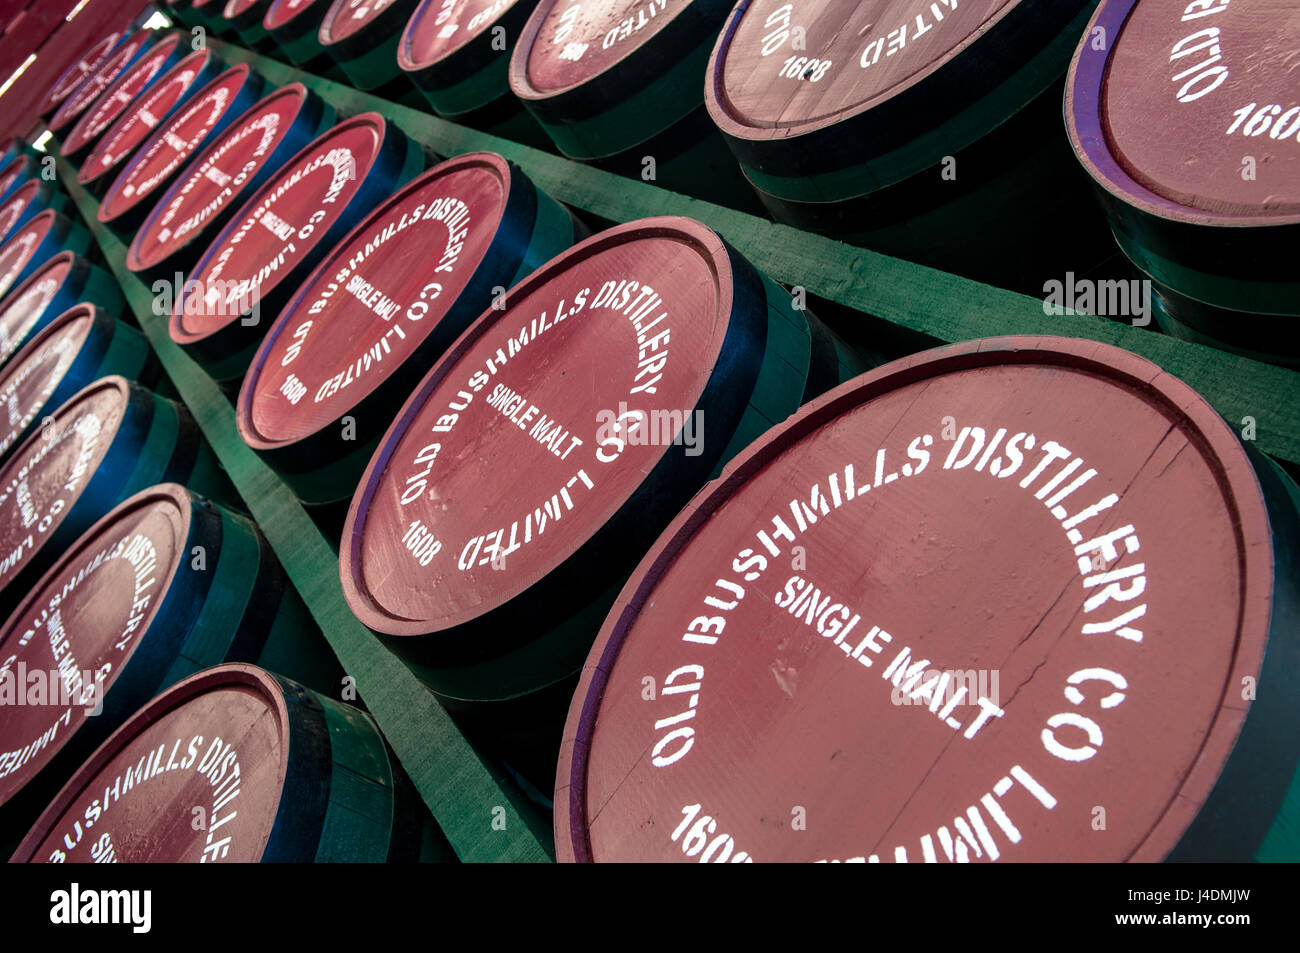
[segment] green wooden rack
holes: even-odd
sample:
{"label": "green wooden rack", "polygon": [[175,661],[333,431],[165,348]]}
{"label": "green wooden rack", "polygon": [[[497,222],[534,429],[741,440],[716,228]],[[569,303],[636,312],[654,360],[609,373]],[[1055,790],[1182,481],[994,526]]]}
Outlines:
{"label": "green wooden rack", "polygon": [[[443,158],[472,151],[495,151],[513,160],[548,194],[589,216],[617,223],[655,215],[682,215],[709,224],[770,277],[861,315],[863,327],[935,344],[1006,335],[1061,335],[1114,344],[1148,358],[1195,388],[1239,431],[1251,417],[1258,448],[1281,460],[1300,466],[1300,373],[1088,314],[1045,315],[1041,301],[801,231],[600,170],[459,125],[310,74],[233,44],[208,40],[228,62],[247,62],[275,85],[300,81],[347,115],[375,110]],[[166,315],[155,314],[155,293],[125,267],[126,245],[96,219],[97,201],[76,183],[75,170],[59,158],[58,177],[94,235],[129,304],[185,403],[189,406],[372,714],[460,858],[465,861],[547,861],[555,857],[549,816],[506,773],[478,751],[416,677],[351,614],[342,595],[335,549],[286,486],[238,437],[231,400],[169,339]]]}

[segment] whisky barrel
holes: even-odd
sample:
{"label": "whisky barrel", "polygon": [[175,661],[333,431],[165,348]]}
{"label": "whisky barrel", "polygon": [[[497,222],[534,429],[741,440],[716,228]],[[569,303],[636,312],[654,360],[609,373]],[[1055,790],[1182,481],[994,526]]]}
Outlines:
{"label": "whisky barrel", "polygon": [[318,35],[319,42],[347,76],[351,85],[391,101],[418,105],[424,101],[398,65],[397,50],[404,27],[420,0],[386,0],[369,4],[363,0],[335,0],[322,17]]}
{"label": "whisky barrel", "polygon": [[339,123],[303,148],[250,198],[212,242],[191,273],[170,317],[170,336],[222,386],[235,389],[267,328],[324,254],[357,223],[358,218],[423,169],[427,158],[420,147],[380,114],[364,113]]}
{"label": "whisky barrel", "polygon": [[80,165],[99,139],[125,112],[134,107],[154,83],[189,54],[189,47],[183,34],[172,31],[160,35],[155,34],[157,41],[121,73],[83,113],[67,134],[60,139],[60,152],[64,158],[76,165]]}
{"label": "whisky barrel", "polygon": [[1003,338],[961,343],[890,363],[835,389],[753,444],[678,516],[640,562],[604,623],[570,709],[555,796],[557,856],[568,861],[1111,861],[1279,859],[1296,854],[1297,694],[1286,689],[1299,663],[1300,495],[1275,464],[1247,447],[1203,398],[1147,360],[1109,345],[1061,338]]}
{"label": "whisky barrel", "polygon": [[37,110],[40,116],[49,116],[83,83],[102,66],[124,37],[123,31],[114,30],[99,39],[77,57],[59,76],[46,92]]}
{"label": "whisky barrel", "polygon": [[83,255],[91,249],[91,239],[87,230],[78,222],[53,209],[46,209],[15,230],[0,248],[0,300],[12,290],[16,288],[62,251]]}
{"label": "whisky barrel", "polygon": [[192,0],[163,0],[162,8],[165,14],[176,23],[188,28],[202,27],[206,31],[208,27],[207,20],[196,12],[192,5]]}
{"label": "whisky barrel", "polygon": [[8,144],[0,158],[0,169],[20,156],[28,155],[38,158],[43,157],[44,153],[36,148],[25,139],[14,135],[9,140]]}
{"label": "whisky barrel", "polygon": [[310,73],[344,80],[344,75],[320,41],[319,32],[324,16],[333,0],[272,0],[263,18],[263,26],[275,40],[281,53],[290,61]]}
{"label": "whisky barrel", "polygon": [[149,29],[141,29],[132,33],[120,42],[96,69],[92,71],[80,85],[62,101],[49,121],[48,127],[55,136],[62,140],[75,121],[118,79],[120,75],[143,55],[159,40],[160,32]]}
{"label": "whisky barrel", "polygon": [[10,453],[0,470],[0,616],[6,616],[71,543],[114,506],[144,488],[160,482],[181,482],[201,493],[225,500],[234,499],[225,475],[187,409],[117,375],[89,384],[40,422],[39,429]]}
{"label": "whisky barrel", "polygon": [[0,405],[7,408],[6,420],[0,426],[0,460],[30,436],[45,416],[60,407],[77,392],[102,376],[117,375],[151,388],[161,377],[161,366],[143,334],[92,304],[78,304],[52,321],[0,369]]}
{"label": "whisky barrel", "polygon": [[489,308],[430,370],[382,438],[351,503],[339,556],[344,593],[353,612],[398,652],[449,705],[467,710],[560,685],[578,670],[597,628],[627,573],[656,534],[727,459],[810,397],[858,370],[858,363],[818,321],[794,308],[790,295],[744,260],[712,230],[687,218],[655,218],[621,225],[586,239],[519,282],[499,308]]}
{"label": "whisky barrel", "polygon": [[71,252],[61,252],[53,257],[0,301],[0,367],[56,318],[80,302],[94,304],[111,314],[123,313],[124,303],[119,287],[112,277],[85,259]]}
{"label": "whisky barrel", "polygon": [[0,243],[2,243],[18,228],[46,209],[63,211],[66,205],[66,197],[53,183],[40,178],[30,178],[9,193],[9,197],[0,202]]}
{"label": "whisky barrel", "polygon": [[[30,862],[71,862],[112,858],[124,862],[401,862],[456,859],[369,714],[252,665],[227,664],[194,675],[148,703],[101,746],[56,795],[11,860]],[[205,825],[175,824],[174,817],[195,817],[195,804],[211,810]]]}
{"label": "whisky barrel", "polygon": [[1300,289],[1290,251],[1300,236],[1300,102],[1292,82],[1289,43],[1300,29],[1300,13],[1286,4],[1178,4],[1107,0],[1101,3],[1076,54],[1067,85],[1066,122],[1076,155],[1095,183],[1115,237],[1124,254],[1152,285],[1156,321],[1169,333],[1270,362],[1300,367]]}
{"label": "whisky barrel", "polygon": [[39,160],[30,154],[22,154],[17,156],[0,166],[0,200],[6,199],[24,184],[40,174],[41,168]]}
{"label": "whisky barrel", "polygon": [[[289,672],[328,693],[342,684],[337,663],[259,530],[250,520],[169,482],[136,493],[99,519],[66,550],[0,629],[0,661],[9,676],[10,699],[0,737],[0,824],[30,823],[83,761],[122,723],[164,688],[224,661],[255,662]],[[20,697],[35,676],[46,681],[45,697]]]}
{"label": "whisky barrel", "polygon": [[153,82],[147,90],[103,133],[80,166],[77,176],[78,182],[93,193],[102,196],[141,146],[160,125],[164,123],[225,70],[225,63],[209,48],[205,47],[186,56]]}
{"label": "whisky barrel", "polygon": [[1045,282],[1094,268],[1114,247],[1091,209],[1086,177],[1080,176],[1061,128],[1061,98],[1070,56],[1097,1],[962,3],[924,0],[814,0],[797,8],[785,0],[741,0],[710,58],[705,95],[709,111],[768,210],[780,222],[1041,296]]}
{"label": "whisky barrel", "polygon": [[165,188],[172,183],[196,152],[220,135],[258,101],[264,91],[265,81],[247,65],[240,63],[226,70],[178,106],[139,147],[108,188],[97,212],[97,219],[120,234],[131,238]]}
{"label": "whisky barrel", "polygon": [[200,19],[205,29],[219,38],[232,42],[239,42],[240,38],[234,24],[223,16],[223,12],[226,0],[191,0],[190,9],[193,15]]}
{"label": "whisky barrel", "polygon": [[178,286],[212,238],[251,194],[258,190],[291,157],[336,122],[336,111],[300,83],[293,83],[271,92],[220,133],[179,175],[146,216],[126,254],[126,267],[146,279],[175,276]]}
{"label": "whisky barrel", "polygon": [[273,52],[277,47],[277,43],[263,25],[263,20],[269,6],[270,0],[227,0],[221,12],[222,19],[228,22],[239,38],[240,43],[250,49],[260,52]]}
{"label": "whisky barrel", "polygon": [[437,165],[381,204],[329,252],[271,325],[247,373],[237,403],[236,421],[242,438],[276,469],[304,503],[323,504],[350,499],[370,457],[399,409],[430,367],[474,320],[523,277],[587,234],[566,209],[537,188],[518,167],[494,153],[471,153]]}
{"label": "whisky barrel", "polygon": [[631,0],[540,0],[523,28],[510,60],[510,87],[564,155],[634,178],[646,178],[665,188],[712,201],[746,208],[757,204],[704,109],[702,80],[712,45],[728,16],[729,0],[691,0],[669,4]]}
{"label": "whisky barrel", "polygon": [[511,92],[509,82],[509,52],[515,45],[523,26],[536,5],[536,0],[422,0],[405,27],[397,51],[397,63],[441,117],[515,141],[548,149],[554,148],[550,139]]}

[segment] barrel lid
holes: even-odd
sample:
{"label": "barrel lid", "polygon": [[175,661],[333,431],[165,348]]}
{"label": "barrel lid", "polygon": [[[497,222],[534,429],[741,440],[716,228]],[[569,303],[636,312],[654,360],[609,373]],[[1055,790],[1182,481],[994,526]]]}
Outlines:
{"label": "barrel lid", "polygon": [[32,178],[10,193],[9,197],[0,203],[0,239],[4,238],[23,216],[31,202],[43,185],[42,180]]}
{"label": "barrel lid", "polygon": [[520,40],[520,46],[525,48],[522,69],[512,69],[511,84],[516,95],[526,99],[541,99],[581,86],[606,72],[648,43],[671,22],[686,11],[695,0],[604,0],[596,3],[580,3],[575,0],[542,0],[533,12]]}
{"label": "barrel lid", "polygon": [[54,256],[0,302],[0,364],[7,360],[27,337],[31,330],[40,320],[48,306],[55,298],[71,272],[77,256],[71,252],[62,252]]}
{"label": "barrel lid", "polygon": [[45,406],[77,357],[95,322],[96,310],[92,304],[78,304],[53,321],[0,370],[0,405],[7,408],[4,424],[0,424],[0,457],[5,455]]}
{"label": "barrel lid", "polygon": [[207,223],[238,201],[246,184],[254,180],[258,171],[285,138],[307,101],[307,89],[300,83],[291,83],[268,95],[239,117],[232,126],[204,149],[159,201],[134,238],[127,254],[127,266],[134,271],[140,271],[158,264],[202,233]]}
{"label": "barrel lid", "polygon": [[130,395],[128,381],[118,376],[108,376],[85,387],[51,415],[51,419],[14,451],[0,470],[0,550],[6,557],[0,561],[0,589],[16,578],[42,544],[60,526],[103,460],[126,412]]}
{"label": "barrel lid", "polygon": [[[1273,594],[1271,529],[1258,480],[1235,434],[1201,397],[1151,363],[1106,344],[1057,338],[1006,338],[971,342],[912,356],[857,378],[810,404],[747,449],[679,515],[630,578],[591,651],[566,727],[556,798],[557,850],[567,859],[735,860],[742,850],[760,861],[876,859],[1157,860],[1169,853],[1212,789],[1247,713],[1242,678],[1259,679]],[[1104,832],[1093,826],[1096,805],[1110,806]],[[659,689],[647,701],[647,676]]]}
{"label": "barrel lid", "polygon": [[233,20],[238,17],[249,11],[255,6],[261,4],[265,4],[268,0],[229,0],[224,7],[222,15],[226,20]]}
{"label": "barrel lid", "polygon": [[467,330],[416,389],[381,442],[351,503],[340,561],[344,593],[355,614],[374,630],[395,635],[418,635],[451,629],[498,607],[538,583],[573,555],[628,502],[669,449],[672,440],[621,440],[614,427],[615,416],[675,407],[686,413],[696,407],[715,368],[732,316],[733,272],[726,248],[715,232],[687,218],[657,218],[621,225],[585,240],[527,277],[510,291],[505,310],[489,309]]}
{"label": "barrel lid", "polygon": [[189,160],[194,151],[221,125],[233,108],[241,103],[240,94],[249,82],[251,70],[247,63],[240,63],[226,70],[188,100],[183,108],[157,128],[110,187],[99,207],[96,217],[103,222],[111,221],[152,196],[158,186]]}
{"label": "barrel lid", "polygon": [[407,25],[400,40],[397,55],[399,68],[409,71],[421,70],[439,62],[456,52],[485,31],[521,0],[434,0],[422,0]]}
{"label": "barrel lid", "polygon": [[[269,674],[249,664],[223,664],[195,674],[157,696],[121,727],[87,761],[59,793],[14,855],[15,861],[88,861],[109,855],[121,862],[254,862],[261,859],[272,833],[288,769],[291,724],[281,685]],[[191,817],[197,804],[211,811],[210,823],[200,830],[174,819]],[[85,817],[96,817],[93,829],[84,828]],[[79,843],[75,837],[79,828],[87,831]],[[144,785],[127,781],[143,775]]]}
{"label": "barrel lid", "polygon": [[243,439],[257,450],[290,445],[333,423],[377,389],[435,331],[493,245],[504,213],[512,179],[509,163],[497,154],[478,152],[441,163],[392,196],[329,252],[272,326],[246,375],[236,419]]}
{"label": "barrel lid", "polygon": [[0,195],[8,194],[14,185],[25,173],[29,173],[34,166],[30,156],[24,155],[18,155],[0,168]]}
{"label": "barrel lid", "polygon": [[216,57],[210,48],[205,47],[187,55],[149,87],[138,102],[122,114],[112,127],[105,133],[84,161],[78,173],[78,181],[84,185],[96,180],[117,167],[141,145],[179,103],[187,99],[194,86],[212,66]]}
{"label": "barrel lid", "polygon": [[326,47],[345,41],[354,36],[371,24],[387,9],[402,0],[336,0],[324,14],[319,31],[319,42]]}
{"label": "barrel lid", "polygon": [[1103,3],[1093,22],[1113,27],[1108,53],[1098,53],[1085,36],[1073,66],[1066,113],[1072,139],[1086,167],[1107,189],[1125,201],[1180,221],[1237,225],[1300,223],[1300,103],[1292,77],[1294,51],[1285,40],[1300,31],[1300,11],[1290,4],[1181,4],[1124,1]]}
{"label": "barrel lid", "polygon": [[[256,296],[263,297],[306,256],[344,210],[370,172],[388,133],[387,123],[378,113],[364,113],[337,124],[294,156],[242,208],[212,243],[190,275],[194,290],[187,290],[177,303],[170,322],[171,338],[184,345],[204,338],[244,316],[240,306]],[[215,303],[206,307],[199,304],[207,299]]]}
{"label": "barrel lid", "polygon": [[23,273],[31,261],[34,254],[50,233],[57,219],[58,213],[52,209],[48,209],[35,216],[14,233],[0,248],[0,296],[5,295]]}
{"label": "barrel lid", "polygon": [[263,26],[268,30],[276,30],[284,27],[299,17],[310,11],[322,17],[332,0],[273,0],[263,20]]}
{"label": "barrel lid", "polygon": [[110,32],[87,49],[57,78],[46,93],[37,113],[45,114],[56,108],[105,62],[123,36],[122,31],[110,31]]}
{"label": "barrel lid", "polygon": [[[7,801],[44,768],[78,730],[96,703],[89,691],[100,679],[99,698],[109,693],[147,631],[185,551],[191,502],[188,491],[176,484],[162,484],[132,498],[89,529],[41,579],[0,631],[0,658],[12,658],[11,669],[17,677],[24,669],[28,687],[34,677],[44,683],[46,690],[9,709],[0,727],[0,750],[10,753],[11,761],[0,768],[0,803]],[[40,743],[51,732],[51,740]]]}
{"label": "barrel lid", "polygon": [[76,90],[68,95],[56,111],[49,124],[50,129],[57,133],[79,116],[111,85],[145,48],[156,41],[157,33],[150,29],[141,29],[128,36]]}
{"label": "barrel lid", "polygon": [[151,87],[155,79],[167,69],[181,41],[180,33],[169,33],[123,72],[83,115],[66,138],[64,151],[70,153],[83,149],[103,133]]}

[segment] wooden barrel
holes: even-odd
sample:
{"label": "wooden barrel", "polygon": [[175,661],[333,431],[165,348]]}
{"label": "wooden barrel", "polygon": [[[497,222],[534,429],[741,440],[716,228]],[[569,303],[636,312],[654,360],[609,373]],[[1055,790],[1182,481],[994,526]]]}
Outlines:
{"label": "wooden barrel", "polygon": [[232,390],[236,387],[269,324],[327,251],[356,225],[359,218],[425,167],[427,157],[420,147],[380,114],[366,112],[339,123],[302,149],[250,198],[212,242],[191,273],[171,315],[170,336],[219,383]]}
{"label": "wooden barrel", "polygon": [[[339,690],[342,672],[262,535],[253,522],[170,482],[137,493],[95,522],[48,571],[0,629],[0,663],[8,677],[10,694],[0,738],[0,817],[5,828],[31,823],[75,769],[120,725],[164,688],[223,661],[255,662],[289,672],[327,693]],[[45,697],[21,697],[37,677],[47,681]]]}
{"label": "wooden barrel", "polygon": [[1086,178],[1079,175],[1060,125],[1062,86],[1072,52],[1097,1],[954,3],[925,0],[812,0],[796,8],[786,0],[740,0],[710,59],[705,92],[708,109],[768,210],[780,222],[1040,296],[1045,282],[1094,268],[1114,247],[1090,207]]}
{"label": "wooden barrel", "polygon": [[[1300,13],[1286,4],[1165,4],[1127,0],[1105,0],[1099,7],[1078,50],[1069,77],[1065,119],[1076,154],[1096,185],[1115,237],[1125,255],[1151,283],[1156,320],[1169,333],[1274,363],[1300,367],[1300,288],[1291,251],[1300,235],[1300,107],[1291,78],[1291,43],[1300,27]],[[1090,38],[1102,35],[1110,40],[1099,49]]]}
{"label": "wooden barrel", "polygon": [[515,141],[553,150],[552,141],[512,93],[509,84],[509,53],[538,0],[422,0],[405,27],[397,51],[397,63],[441,117]]}
{"label": "wooden barrel", "polygon": [[0,369],[0,405],[7,408],[6,420],[0,424],[0,461],[6,458],[9,451],[26,440],[46,417],[82,389],[103,376],[118,375],[152,389],[161,377],[161,366],[143,334],[92,304],[78,304],[51,321]]}
{"label": "wooden barrel", "polygon": [[[52,801],[11,860],[49,863],[90,861],[109,855],[122,862],[400,862],[456,859],[369,715],[252,665],[228,664],[200,672],[151,701],[97,750]],[[194,817],[196,804],[211,811],[207,825],[175,824],[175,817]],[[143,785],[131,779],[148,776]]]}
{"label": "wooden barrel", "polygon": [[263,18],[263,27],[271,34],[285,58],[310,73],[344,80],[344,75],[320,41],[319,32],[324,16],[333,0],[272,0]]}
{"label": "wooden barrel", "polygon": [[727,0],[690,0],[669,5],[626,0],[540,0],[526,23],[510,58],[510,87],[564,155],[713,202],[745,208],[758,207],[726,147],[713,128],[703,106],[702,80],[709,53],[731,7]]}
{"label": "wooden barrel", "polygon": [[279,314],[252,361],[238,398],[236,420],[242,438],[273,466],[306,504],[324,504],[350,499],[382,435],[427,370],[480,314],[519,280],[587,234],[568,210],[535,187],[518,167],[494,153],[471,153],[437,165],[386,200],[330,251]]}
{"label": "wooden barrel", "polygon": [[15,230],[0,248],[0,299],[25,281],[58,254],[68,251],[82,256],[92,248],[92,241],[88,231],[78,222],[53,209],[46,209]]}
{"label": "wooden barrel", "polygon": [[85,259],[71,252],[61,252],[53,257],[0,301],[0,365],[7,361],[61,314],[81,302],[94,304],[111,314],[124,313],[124,302],[118,285],[112,277]]}
{"label": "wooden barrel", "polygon": [[114,506],[144,488],[160,482],[181,482],[198,492],[224,500],[236,499],[222,470],[187,409],[121,377],[113,376],[93,381],[39,423],[38,430],[9,454],[0,473],[0,617],[6,616],[71,543]]}
{"label": "wooden barrel", "polygon": [[558,685],[577,672],[603,615],[634,562],[683,504],[737,451],[798,408],[804,400],[858,371],[857,360],[815,319],[794,308],[791,296],[747,262],[709,228],[686,218],[655,218],[621,225],[587,239],[520,281],[499,308],[488,308],[423,379],[380,442],[352,501],[339,555],[347,604],[452,707],[507,700]]}
{"label": "wooden barrel", "polygon": [[222,15],[226,0],[191,0],[190,9],[193,15],[199,18],[207,31],[216,36],[227,41],[236,43],[240,42],[240,37],[234,25]]}
{"label": "wooden barrel", "polygon": [[39,175],[40,171],[40,162],[33,155],[23,154],[13,158],[0,167],[0,200],[5,200],[26,182]]}
{"label": "wooden barrel", "polygon": [[49,121],[48,128],[57,138],[64,139],[66,131],[117,79],[124,71],[149,50],[158,40],[159,32],[149,29],[139,29],[123,39],[92,73],[71,93],[60,104]]}
{"label": "wooden barrel", "polygon": [[97,211],[97,218],[120,234],[131,237],[150,211],[159,195],[173,182],[197,151],[218,137],[260,99],[265,88],[265,81],[246,64],[241,63],[229,68],[178,106],[168,119],[162,122],[134,153],[109,187]]}
{"label": "wooden barrel", "polygon": [[383,3],[368,4],[361,0],[334,0],[322,18],[318,35],[319,42],[356,88],[367,91],[391,101],[419,105],[424,101],[398,66],[397,53],[400,37],[419,0],[389,0]]}
{"label": "wooden barrel", "polygon": [[601,630],[569,712],[555,795],[556,855],[564,860],[713,861],[1091,861],[1296,857],[1297,693],[1288,690],[1299,664],[1300,495],[1275,464],[1246,446],[1203,398],[1151,363],[1107,344],[1060,338],[1003,338],[963,343],[895,361],[833,390],[751,446],[674,520],[633,573]]}
{"label": "wooden barrel", "polygon": [[262,24],[271,0],[227,0],[221,14],[222,19],[229,23],[239,38],[240,43],[250,49],[260,52],[273,52],[278,44]]}
{"label": "wooden barrel", "polygon": [[175,276],[177,287],[219,230],[242,205],[244,200],[259,189],[285,162],[336,122],[336,111],[299,82],[276,89],[238,118],[187,166],[149,212],[127,250],[126,267],[147,280]]}
{"label": "wooden barrel", "polygon": [[58,107],[83,83],[102,66],[125,36],[122,30],[113,30],[95,42],[75,59],[59,76],[44,95],[37,110],[38,114],[43,117],[51,116]]}
{"label": "wooden barrel", "polygon": [[81,164],[77,176],[78,182],[93,193],[102,196],[154,130],[191,101],[196,94],[219,76],[225,69],[225,63],[209,48],[205,47],[186,56],[162,75],[104,132]]}
{"label": "wooden barrel", "polygon": [[20,156],[28,155],[38,158],[43,157],[44,153],[37,149],[25,139],[17,136],[13,136],[9,138],[8,144],[0,158],[0,169]]}
{"label": "wooden barrel", "polygon": [[66,205],[66,197],[53,183],[40,178],[32,178],[25,181],[9,193],[9,197],[0,202],[0,244],[8,239],[15,230],[29,221],[42,211],[49,209],[62,212]]}
{"label": "wooden barrel", "polygon": [[206,19],[198,14],[192,6],[192,0],[163,0],[162,8],[165,14],[175,22],[188,28],[201,27],[205,30],[209,27]]}
{"label": "wooden barrel", "polygon": [[60,138],[60,153],[70,162],[80,165],[99,139],[126,112],[138,104],[141,98],[156,82],[189,53],[189,45],[184,34],[174,31],[153,35],[157,40],[136,60],[122,72],[82,114],[66,135]]}

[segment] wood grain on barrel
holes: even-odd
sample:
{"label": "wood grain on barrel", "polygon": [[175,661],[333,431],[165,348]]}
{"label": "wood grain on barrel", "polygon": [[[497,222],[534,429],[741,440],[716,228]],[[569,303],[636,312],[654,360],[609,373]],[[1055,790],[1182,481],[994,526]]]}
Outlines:
{"label": "wood grain on barrel", "polygon": [[415,70],[432,64],[452,55],[489,28],[508,11],[520,4],[531,5],[535,0],[432,0],[423,0],[412,16],[402,36],[398,51],[398,63],[404,70]]}
{"label": "wood grain on barrel", "polygon": [[70,253],[63,253],[53,258],[0,303],[0,364],[8,360],[29,336],[35,326],[43,317],[49,319],[57,315],[46,314],[47,308],[73,267],[74,256]]}
{"label": "wood grain on barrel", "polygon": [[[1240,216],[1290,218],[1300,215],[1300,101],[1293,78],[1296,62],[1295,38],[1300,29],[1300,9],[1284,0],[1264,0],[1249,4],[1188,4],[1180,0],[1145,0],[1135,5],[1110,49],[1101,110],[1108,141],[1123,169],[1149,189],[1181,205],[1231,219]],[[1256,177],[1242,174],[1246,155],[1256,162]]]}
{"label": "wood grain on barrel", "polygon": [[[21,662],[28,672],[44,674],[52,690],[43,703],[16,705],[5,714],[0,750],[20,753],[47,734],[51,736],[0,778],[0,804],[8,801],[59,753],[88,717],[95,702],[81,691],[102,677],[98,698],[108,694],[148,630],[179,561],[186,556],[183,546],[188,516],[172,501],[160,499],[123,516],[104,532],[83,540],[7,622],[0,638],[0,654],[13,657],[13,669]],[[53,468],[45,468],[33,489],[40,506],[49,502],[48,487],[40,485],[54,477]],[[6,543],[13,537],[14,523],[7,512],[4,519]],[[61,696],[56,694],[62,684],[68,690]],[[96,411],[107,414],[111,409],[96,407]]]}
{"label": "wood grain on barrel", "polygon": [[665,26],[689,7],[691,0],[542,0],[533,19],[541,18],[536,36],[527,54],[526,75],[536,94],[549,95],[584,84],[651,41]]}
{"label": "wood grain on barrel", "polygon": [[1268,630],[1272,564],[1268,520],[1256,477],[1233,433],[1188,387],[1122,350],[1060,339],[1003,339],[955,346],[898,361],[832,392],[753,446],[675,522],[634,574],[593,650],[565,732],[572,742],[557,788],[557,842],[579,859],[722,860],[744,851],[757,860],[875,859],[1158,860],[1171,850],[1214,784],[1246,714],[1242,678],[1258,678]]}
{"label": "wood grain on barrel", "polygon": [[943,67],[1023,0],[986,0],[980,3],[957,3],[953,0],[874,0],[864,3],[845,3],[841,0],[805,0],[796,4],[779,0],[756,0],[738,5],[738,21],[727,36],[719,70],[711,79],[719,102],[745,135],[776,137],[827,126],[889,98]]}
{"label": "wood grain on barrel", "polygon": [[224,72],[196,93],[171,117],[156,128],[110,187],[98,212],[101,221],[109,222],[121,218],[144,203],[144,209],[151,206],[159,189],[167,185],[190,159],[214,134],[218,133],[256,97],[261,88],[261,80],[244,64],[237,64]]}

